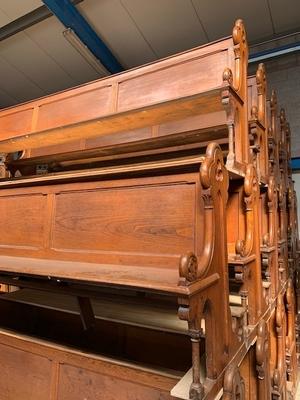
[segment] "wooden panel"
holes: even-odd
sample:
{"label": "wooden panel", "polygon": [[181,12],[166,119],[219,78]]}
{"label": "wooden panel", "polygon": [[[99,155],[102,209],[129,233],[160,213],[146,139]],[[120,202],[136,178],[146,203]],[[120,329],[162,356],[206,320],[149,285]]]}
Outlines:
{"label": "wooden panel", "polygon": [[[204,92],[209,89],[217,87],[222,84],[222,75],[226,62],[227,52],[223,51],[203,58],[194,59],[143,75],[123,81],[119,84],[118,111],[126,111],[138,107],[142,104],[146,106],[165,100],[175,99],[184,96],[189,96],[200,92]],[[214,65],[213,70],[210,65]]]}
{"label": "wooden panel", "polygon": [[158,187],[136,187],[104,190],[65,192],[58,195],[56,201],[56,212],[52,246],[56,249],[79,249],[83,251],[111,251],[121,253],[130,253],[175,254],[179,255],[194,250],[195,185],[181,185],[180,184]]}
{"label": "wooden panel", "polygon": [[0,344],[1,361],[0,372],[1,377],[0,382],[0,386],[1,400],[33,400],[37,399],[42,400],[46,400],[51,398],[50,390],[51,384],[51,366],[52,364],[50,360],[42,356],[23,351],[19,349]]}
{"label": "wooden panel", "polygon": [[80,122],[87,119],[91,119],[105,115],[109,113],[111,104],[111,94],[112,96],[111,86],[104,87],[100,87],[96,89],[84,92],[79,95],[64,97],[58,100],[40,105],[37,127],[36,128],[38,131],[56,127],[63,125]]}
{"label": "wooden panel", "polygon": [[134,383],[114,378],[110,376],[97,374],[88,370],[68,365],[60,365],[58,397],[61,400],[80,400],[84,399],[103,400],[113,400],[117,399],[122,400],[134,400],[138,399],[149,400],[164,400],[171,399],[171,396],[170,396],[152,388],[143,386],[138,383]]}
{"label": "wooden panel", "polygon": [[24,110],[13,113],[6,115],[0,116],[1,136],[1,140],[7,139],[12,136],[17,136],[22,134],[27,133],[31,130],[31,124],[33,112],[33,108],[29,108]]}
{"label": "wooden panel", "polygon": [[[178,121],[174,121],[167,123],[159,125],[158,130],[158,136],[164,136],[183,132],[194,131],[199,131],[204,128],[217,126],[221,125],[225,125],[226,121],[225,111],[210,113],[204,116],[203,115],[199,116],[199,115],[194,116]],[[213,142],[215,132],[211,130],[209,133],[209,139]]]}
{"label": "wooden panel", "polygon": [[0,241],[0,248],[8,246],[16,247],[21,246],[26,246],[37,248],[43,246],[44,224],[46,213],[46,201],[47,197],[40,194],[27,194],[29,195],[11,196],[0,197],[0,212],[1,216],[0,221],[0,228],[1,232]]}
{"label": "wooden panel", "polygon": [[124,143],[129,143],[134,141],[146,139],[151,138],[152,131],[151,127],[146,127],[140,129],[117,133],[114,135],[105,135],[89,139],[86,140],[85,148],[90,149],[98,147],[107,146]]}
{"label": "wooden panel", "polygon": [[1,400],[56,400],[73,399],[87,400],[110,399],[151,399],[167,400],[171,399],[168,393],[181,375],[162,372],[158,369],[141,368],[133,364],[121,362],[116,359],[98,356],[93,354],[75,350],[49,342],[39,340],[29,336],[17,335],[1,329],[0,336],[0,350],[5,362],[1,362],[0,373],[0,386]]}

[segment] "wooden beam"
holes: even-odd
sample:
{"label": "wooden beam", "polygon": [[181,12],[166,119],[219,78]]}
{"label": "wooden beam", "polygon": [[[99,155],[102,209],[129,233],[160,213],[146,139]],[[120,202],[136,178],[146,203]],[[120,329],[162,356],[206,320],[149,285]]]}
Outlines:
{"label": "wooden beam", "polygon": [[86,331],[92,329],[95,325],[95,317],[92,305],[89,297],[87,297],[77,296],[77,299],[80,310],[80,315],[84,330]]}

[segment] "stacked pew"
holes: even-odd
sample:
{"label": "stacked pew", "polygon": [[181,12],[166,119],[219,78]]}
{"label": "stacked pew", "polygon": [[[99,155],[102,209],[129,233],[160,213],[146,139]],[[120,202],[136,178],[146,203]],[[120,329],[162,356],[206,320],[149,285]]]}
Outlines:
{"label": "stacked pew", "polygon": [[297,205],[290,167],[291,134],[284,110],[278,111],[275,91],[268,97],[265,67],[260,63],[255,76],[247,76],[248,52],[244,23],[238,19],[230,37],[133,70],[15,107],[0,111],[0,202],[2,235],[0,241],[0,284],[21,289],[1,295],[0,349],[2,354],[0,389],[3,399],[161,399],[294,399],[297,383],[297,353],[300,349],[300,286]]}

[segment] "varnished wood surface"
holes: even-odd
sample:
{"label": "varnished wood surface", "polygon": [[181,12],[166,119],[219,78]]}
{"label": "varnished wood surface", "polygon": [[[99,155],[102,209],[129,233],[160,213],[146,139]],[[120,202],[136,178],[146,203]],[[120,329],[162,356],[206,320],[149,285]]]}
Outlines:
{"label": "varnished wood surface", "polygon": [[[231,37],[212,44],[194,49],[145,66],[110,77],[70,90],[27,103],[18,107],[5,110],[0,114],[0,125],[3,133],[2,140],[17,138],[16,142],[6,142],[8,151],[21,150],[27,148],[41,147],[41,143],[30,139],[33,133],[49,131],[47,135],[32,136],[38,140],[44,138],[43,146],[74,140],[78,137],[87,138],[91,136],[101,135],[101,131],[113,132],[150,126],[156,123],[163,117],[168,121],[176,119],[181,113],[182,117],[191,112],[193,101],[193,96],[198,97],[201,113],[206,109],[221,108],[220,90],[223,86],[223,73],[225,68],[232,70],[233,83],[242,97],[244,95],[241,71],[244,67],[245,57],[242,53],[242,60],[235,60],[232,48],[234,44]],[[108,115],[123,115],[122,121],[116,119],[113,127],[109,119],[105,122]],[[103,119],[100,124],[88,124],[77,129],[75,124]],[[71,137],[68,133],[68,127],[62,135],[61,128],[74,124]],[[190,98],[192,102],[181,102],[185,98]],[[0,151],[6,151],[2,145]]]}
{"label": "varnished wood surface", "polygon": [[41,175],[30,176],[22,178],[7,179],[0,182],[0,187],[5,187],[3,188],[39,184],[44,184],[63,181],[78,180],[86,178],[92,178],[104,176],[126,174],[137,172],[153,170],[162,170],[168,168],[174,168],[187,165],[201,164],[205,159],[204,155],[198,155],[200,156],[185,157],[146,162],[131,164],[119,165],[108,167],[96,168],[92,168],[84,170],[70,171],[66,171],[62,173],[56,173]]}
{"label": "varnished wood surface", "polygon": [[[285,399],[286,389],[291,399],[296,382],[296,350],[300,348],[300,341],[295,334],[293,280],[296,275],[296,294],[300,293],[298,238],[294,192],[288,165],[291,151],[290,130],[284,110],[278,111],[274,92],[267,102],[265,68],[260,64],[255,77],[247,78],[247,43],[242,21],[237,21],[231,38],[116,76],[0,112],[0,127],[3,132],[0,151],[27,150],[18,161],[11,161],[12,155],[2,157],[0,190],[0,271],[4,283],[16,283],[15,276],[39,289],[48,276],[50,284],[44,290],[50,290],[54,281],[87,289],[127,291],[152,296],[157,308],[161,296],[178,302],[178,315],[187,327],[191,339],[191,352],[184,358],[186,367],[192,365],[187,397],[196,400],[210,399],[223,391],[224,400]],[[113,300],[101,299],[96,314],[103,350],[115,332],[117,340],[110,342],[112,359],[99,371],[61,361],[70,355],[65,348],[59,358],[43,364],[47,377],[51,376],[51,399],[114,398],[130,398],[161,399],[169,398],[169,387],[152,391],[163,367],[172,364],[177,354],[186,350],[185,336],[173,319],[169,320],[164,313],[138,303],[121,303],[121,296],[115,292]],[[74,304],[62,299],[37,298],[32,292],[22,291],[0,301],[3,320],[11,320],[10,311],[23,311],[30,322],[31,310],[41,309],[45,322],[51,313],[58,319],[61,313],[69,323],[75,315]],[[111,380],[111,365],[119,365],[119,356],[139,362],[137,355],[141,342],[159,368],[142,383],[143,389],[134,381],[127,364],[122,380],[118,375]],[[13,368],[13,354],[7,350],[13,341],[6,335],[2,353],[11,360],[8,368]],[[38,163],[49,163],[49,174],[35,176]],[[200,378],[202,350],[206,353],[205,377]],[[32,354],[37,355],[36,341],[32,338],[27,342]],[[49,387],[49,381],[37,387],[42,398]],[[166,353],[161,350],[171,343],[177,351]],[[85,365],[95,362],[93,355],[85,354]],[[207,143],[211,137],[223,147]],[[14,174],[26,176],[12,179],[9,173]],[[17,379],[23,373],[16,367]],[[40,338],[46,332],[40,327]],[[204,157],[202,149],[209,145]],[[227,170],[231,172],[229,187]]]}
{"label": "varnished wood surface", "polygon": [[222,106],[220,98],[220,89],[215,89],[211,93],[197,94],[186,98],[182,98],[159,104],[155,106],[151,106],[140,108],[131,112],[127,111],[122,113],[109,115],[101,118],[70,125],[62,126],[38,132],[29,133],[2,140],[0,142],[0,152],[7,153],[40,147],[42,142],[44,146],[50,145],[54,143],[58,144],[73,141],[76,139],[98,137],[102,135],[112,134],[127,130],[132,130],[160,123],[173,121],[188,117],[193,115],[201,110],[203,112],[207,111],[206,107],[214,111],[220,111]]}
{"label": "varnished wood surface", "polygon": [[178,272],[170,269],[148,267],[144,268],[133,266],[124,266],[109,264],[81,263],[55,260],[26,258],[18,257],[0,256],[0,271],[16,275],[24,275],[46,276],[53,279],[77,280],[106,285],[114,285],[128,287],[133,287],[176,294],[188,295],[196,291],[202,290],[215,284],[219,278],[217,274],[214,274],[193,285],[188,288],[178,286]]}
{"label": "varnished wood surface", "polygon": [[[178,375],[152,369],[140,367],[132,364],[81,352],[64,346],[55,345],[49,342],[32,338],[1,329],[0,334],[0,342],[1,352],[7,361],[1,365],[1,376],[7,378],[0,380],[1,395],[3,400],[30,399],[35,400],[82,399],[84,395],[96,400],[101,400],[117,396],[121,399],[133,400],[137,394],[143,398],[149,399],[172,399],[168,393],[180,378]],[[33,385],[30,377],[35,377],[38,381]],[[14,379],[11,379],[11,371],[14,371]],[[23,365],[27,365],[26,371]],[[112,385],[115,389],[112,392]]]}

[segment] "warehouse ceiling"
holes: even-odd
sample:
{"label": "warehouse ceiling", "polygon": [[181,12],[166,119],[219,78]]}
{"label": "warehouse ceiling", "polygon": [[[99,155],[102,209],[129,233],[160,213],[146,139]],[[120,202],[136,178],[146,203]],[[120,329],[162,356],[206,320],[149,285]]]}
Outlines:
{"label": "warehouse ceiling", "polygon": [[[242,17],[245,21],[249,42],[254,43],[290,32],[296,32],[300,26],[300,13],[299,0],[157,0],[84,0],[76,6],[123,66],[125,70],[222,37],[230,35],[234,20]],[[55,16],[52,16],[0,42],[0,107],[5,107],[83,83],[101,77],[99,73],[95,71],[61,34],[65,28]],[[41,0],[0,0],[0,28],[43,5]]]}

